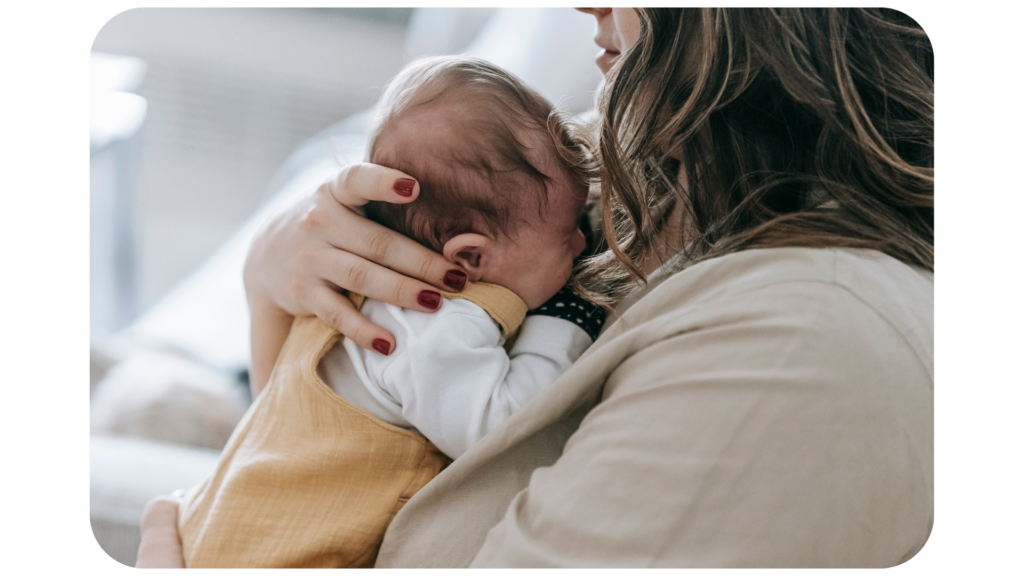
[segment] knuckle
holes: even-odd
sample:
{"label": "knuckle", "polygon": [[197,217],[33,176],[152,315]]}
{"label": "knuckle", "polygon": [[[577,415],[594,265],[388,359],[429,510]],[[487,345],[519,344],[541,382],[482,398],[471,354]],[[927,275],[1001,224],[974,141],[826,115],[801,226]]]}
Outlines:
{"label": "knuckle", "polygon": [[353,327],[353,335],[350,337],[359,345],[365,347],[370,346],[374,337],[372,329],[367,323],[362,323],[359,325]]}
{"label": "knuckle", "polygon": [[325,313],[325,318],[322,319],[329,325],[338,329],[342,334],[347,336],[344,321],[346,315],[344,311],[337,309],[333,309]]}
{"label": "knuckle", "polygon": [[295,296],[299,298],[303,297],[306,293],[307,287],[306,283],[300,278],[294,278],[289,281],[289,291]]}
{"label": "knuckle", "polygon": [[[418,264],[418,278],[426,280],[427,279],[433,280],[434,276],[432,262],[428,260],[424,260]],[[436,275],[439,279],[444,273]]]}
{"label": "knuckle", "polygon": [[383,170],[378,170],[376,176],[373,180],[374,186],[374,193],[378,195],[378,197],[386,197],[391,196],[392,188],[392,179],[387,178],[388,173]]}
{"label": "knuckle", "polygon": [[360,293],[366,285],[369,272],[369,268],[365,263],[359,262],[351,265],[345,272],[346,284],[343,288]]}
{"label": "knuckle", "polygon": [[387,229],[371,232],[367,240],[367,249],[369,258],[378,262],[384,259],[388,254],[392,246],[393,239],[390,232]]}
{"label": "knuckle", "polygon": [[364,325],[368,323],[362,315],[358,311],[352,310],[347,310],[339,324],[339,330],[343,335],[362,347],[365,347],[371,343]]}
{"label": "knuckle", "polygon": [[[414,290],[418,291],[414,286],[410,286],[408,290],[405,287],[406,282],[394,284],[388,287],[385,294],[381,299],[385,301],[396,305],[405,306],[403,295]],[[415,301],[415,296],[410,300]]]}
{"label": "knuckle", "polygon": [[299,220],[299,225],[308,230],[317,230],[323,227],[325,223],[326,217],[324,210],[317,205],[315,205],[303,213]]}
{"label": "knuckle", "polygon": [[343,168],[337,180],[346,190],[350,191],[355,190],[358,185],[358,180],[361,174],[362,166],[358,164],[350,164]]}

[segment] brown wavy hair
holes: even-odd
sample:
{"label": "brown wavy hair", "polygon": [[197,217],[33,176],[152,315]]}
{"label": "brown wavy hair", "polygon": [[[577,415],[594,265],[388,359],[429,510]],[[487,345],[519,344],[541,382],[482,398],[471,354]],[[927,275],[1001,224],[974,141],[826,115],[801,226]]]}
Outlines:
{"label": "brown wavy hair", "polygon": [[[611,304],[644,278],[642,265],[651,256],[664,261],[681,247],[686,261],[698,261],[746,249],[790,246],[866,248],[880,251],[909,264],[933,270],[933,52],[926,34],[916,22],[900,12],[884,9],[638,9],[641,31],[639,39],[610,72],[598,104],[602,117],[599,132],[602,226],[609,250],[590,259],[579,271],[576,281],[594,298]],[[684,225],[673,230],[669,215],[681,207]]]}

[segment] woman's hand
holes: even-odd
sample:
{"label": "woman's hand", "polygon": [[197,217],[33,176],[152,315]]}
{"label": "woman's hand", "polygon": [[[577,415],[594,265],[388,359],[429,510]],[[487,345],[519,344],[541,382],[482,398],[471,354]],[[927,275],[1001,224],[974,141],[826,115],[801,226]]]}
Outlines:
{"label": "woman's hand", "polygon": [[440,288],[451,291],[461,291],[467,279],[465,272],[441,256],[410,239],[362,217],[361,207],[373,200],[400,203],[415,201],[419,192],[419,184],[405,173],[371,164],[361,163],[344,167],[337,176],[268,221],[258,233],[249,252],[244,271],[245,287],[253,319],[262,326],[253,326],[253,380],[259,389],[273,366],[293,316],[315,315],[361,347],[387,354],[395,349],[394,337],[386,330],[366,319],[340,291],[347,290],[402,307],[427,312],[438,310],[441,302]]}
{"label": "woman's hand", "polygon": [[177,516],[181,497],[175,495],[157,497],[147,503],[144,509],[140,526],[141,538],[135,568],[185,568],[181,543],[177,528]]}

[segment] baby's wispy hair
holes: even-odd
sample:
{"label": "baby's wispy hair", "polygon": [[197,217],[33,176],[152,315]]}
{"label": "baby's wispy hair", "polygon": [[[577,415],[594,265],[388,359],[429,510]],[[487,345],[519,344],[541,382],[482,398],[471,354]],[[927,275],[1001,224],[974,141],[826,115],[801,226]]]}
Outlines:
{"label": "baby's wispy hair", "polygon": [[[484,60],[467,56],[443,56],[420,59],[407,66],[387,85],[376,112],[368,146],[368,161],[408,173],[419,181],[421,191],[416,201],[405,205],[371,201],[365,208],[367,217],[400,232],[439,252],[448,239],[466,231],[498,236],[508,235],[519,223],[532,221],[545,208],[552,177],[568,177],[588,186],[597,174],[591,147],[574,121],[512,74]],[[546,163],[552,151],[557,162]]]}

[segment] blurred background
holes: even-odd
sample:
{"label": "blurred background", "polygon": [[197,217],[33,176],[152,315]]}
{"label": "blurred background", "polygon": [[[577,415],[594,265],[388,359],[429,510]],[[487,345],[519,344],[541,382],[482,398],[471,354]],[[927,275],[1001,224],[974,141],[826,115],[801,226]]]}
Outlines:
{"label": "blurred background", "polygon": [[[180,310],[202,311],[202,306],[180,304],[174,316],[165,311],[163,326],[155,327],[155,310],[249,222],[276,195],[285,195],[289,177],[314,159],[298,154],[320,136],[317,154],[332,156],[336,165],[360,160],[366,121],[385,83],[411,60],[427,54],[473,53],[511,70],[568,111],[581,112],[589,107],[600,76],[593,62],[593,20],[569,7],[458,6],[280,6],[272,7],[134,7],[115,14],[96,33],[89,51],[89,334],[113,334],[127,330],[135,336],[166,340],[170,320],[181,322]],[[224,317],[221,323],[243,328],[220,339],[238,343],[248,318]],[[241,277],[235,276],[229,306],[237,307]],[[238,365],[243,352],[232,351]],[[199,342],[177,342],[182,348]]]}
{"label": "blurred background", "polygon": [[[268,183],[275,172],[299,143],[334,123],[374,103],[383,84],[415,55],[406,53],[406,33],[413,9],[134,9],[116,16],[99,32],[94,43],[94,84],[117,73],[126,78],[113,88],[134,93],[144,99],[144,118],[132,118],[138,131],[124,134],[130,145],[117,147],[117,141],[94,142],[93,167],[111,159],[105,148],[115,145],[119,174],[95,174],[93,210],[109,212],[107,222],[93,221],[94,228],[108,228],[119,218],[129,219],[116,242],[130,247],[93,242],[94,288],[92,315],[94,325],[105,330],[120,330],[153,304],[233,233],[269,195]],[[122,186],[115,206],[101,206],[103,189]],[[480,9],[469,14],[482,22],[493,11]],[[450,38],[461,50],[473,38]]]}
{"label": "blurred background", "polygon": [[594,19],[568,8],[500,9],[450,8],[396,9],[133,9],[115,16],[97,34],[90,57],[90,338],[91,522],[98,543],[114,559],[133,566],[142,507],[149,498],[197,483],[211,471],[221,448],[251,401],[247,384],[249,322],[240,272],[250,240],[260,223],[285,203],[314,189],[347,162],[362,160],[368,121],[384,84],[411,60],[425,55],[465,53],[485,58],[513,72],[563,109],[577,114],[590,108],[601,77],[594,63]]}

